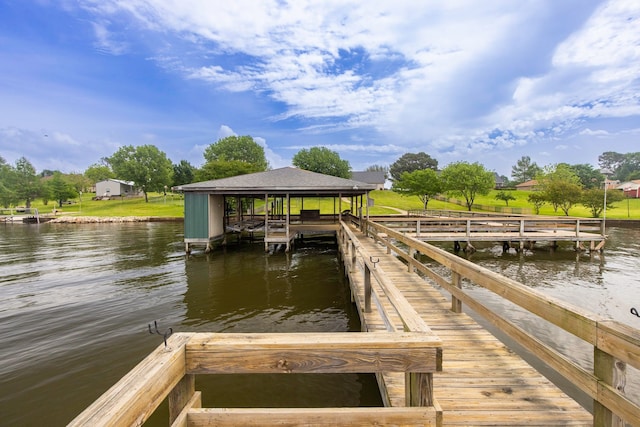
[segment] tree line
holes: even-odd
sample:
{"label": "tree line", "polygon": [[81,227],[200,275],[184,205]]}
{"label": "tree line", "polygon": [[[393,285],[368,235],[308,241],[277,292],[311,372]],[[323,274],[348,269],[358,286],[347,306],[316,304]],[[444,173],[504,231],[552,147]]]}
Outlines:
{"label": "tree line", "polygon": [[[154,145],[124,146],[111,155],[90,166],[82,173],[64,174],[58,171],[45,170],[37,174],[32,164],[23,156],[11,166],[0,156],[0,203],[4,208],[24,202],[27,208],[38,197],[46,204],[53,200],[61,205],[66,201],[77,197],[100,181],[108,179],[118,179],[131,182],[141,191],[147,201],[149,192],[166,192],[169,188],[186,184],[264,171],[270,168],[263,147],[250,136],[229,136],[209,145],[203,152],[204,164],[198,169],[185,160],[174,163]],[[486,194],[496,186],[496,174],[478,163],[455,162],[440,170],[436,159],[423,152],[404,154],[389,166],[375,165],[368,167],[366,171],[382,171],[393,184],[392,189],[402,194],[417,196],[423,203],[425,209],[432,198],[441,194],[462,197],[470,211],[477,196]],[[532,193],[529,201],[537,211],[543,204],[548,203],[568,214],[569,209],[577,203],[588,203],[586,199],[593,199],[592,214],[599,216],[602,205],[596,206],[595,201],[602,188],[604,175],[590,165],[574,165],[562,164],[540,167],[527,156],[523,156],[512,168],[511,181],[506,177],[498,177],[506,187],[537,178],[539,191]],[[351,167],[348,161],[340,158],[338,153],[322,146],[299,150],[292,158],[292,165],[306,170],[346,178],[351,178]],[[599,158],[600,167],[608,170],[612,178],[625,180],[640,178],[640,153],[623,154],[605,151]],[[513,197],[503,190],[495,197],[508,203]],[[613,194],[611,204],[617,200]]]}
{"label": "tree line", "polygon": [[[101,159],[87,168],[83,173],[64,174],[58,171],[43,170],[39,175],[29,160],[22,156],[13,166],[9,164],[0,156],[0,205],[6,208],[23,203],[28,208],[34,200],[41,198],[45,205],[50,201],[54,201],[61,206],[66,201],[80,196],[99,181],[110,179],[117,179],[130,182],[143,193],[147,202],[149,192],[164,192],[173,187],[194,182],[212,180],[269,170],[269,166],[264,150],[251,136],[229,136],[209,145],[203,152],[204,162],[203,167],[197,168],[184,159],[173,165],[166,154],[153,145],[123,146],[112,155]],[[293,165],[304,169],[346,178],[350,177],[351,167],[348,161],[341,159],[337,153],[324,147],[314,147],[309,149],[303,149],[296,153],[292,161]]]}
{"label": "tree line", "polygon": [[[567,217],[571,208],[579,203],[589,209],[593,217],[598,217],[604,209],[605,191],[605,179],[628,181],[640,178],[640,153],[621,154],[613,152],[606,152],[599,156],[600,171],[588,164],[573,164],[561,163],[540,167],[527,156],[523,156],[512,168],[512,181],[486,169],[478,163],[455,162],[438,171],[437,161],[425,153],[406,153],[389,167],[394,191],[406,195],[416,196],[423,202],[424,210],[432,198],[442,194],[462,197],[465,201],[467,209],[471,211],[476,195],[487,195],[496,185],[496,178],[500,179],[502,188],[513,189],[519,184],[530,181],[534,190],[528,197],[528,201],[538,215],[543,205],[550,204],[556,213],[561,210]],[[612,208],[614,203],[623,199],[621,191],[611,191],[606,199],[607,208]],[[495,198],[506,203],[516,198],[507,191],[503,190],[497,193]]]}

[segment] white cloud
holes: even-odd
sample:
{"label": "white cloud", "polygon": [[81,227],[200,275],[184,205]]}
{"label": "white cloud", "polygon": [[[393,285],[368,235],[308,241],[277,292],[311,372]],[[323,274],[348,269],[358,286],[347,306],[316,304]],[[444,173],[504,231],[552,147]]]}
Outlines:
{"label": "white cloud", "polygon": [[589,128],[584,128],[580,133],[580,135],[599,136],[608,136],[611,134],[606,130],[601,130],[603,129],[597,130],[593,130]]}
{"label": "white cloud", "polygon": [[218,131],[218,139],[222,139],[231,136],[237,136],[237,133],[234,132],[232,128],[226,125],[221,125]]}

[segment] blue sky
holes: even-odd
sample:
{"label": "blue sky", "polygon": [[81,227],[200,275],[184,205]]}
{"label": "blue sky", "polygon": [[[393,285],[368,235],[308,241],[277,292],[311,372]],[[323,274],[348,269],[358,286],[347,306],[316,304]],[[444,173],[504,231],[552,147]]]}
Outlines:
{"label": "blue sky", "polygon": [[175,163],[184,160],[201,167],[204,147],[228,135],[251,135],[263,146],[272,167],[288,166],[298,150],[322,145],[337,152],[357,171],[374,164],[389,165],[405,153],[425,151],[443,166],[456,161],[478,162],[507,177],[516,161],[526,155],[541,166],[562,162],[597,164],[598,156],[606,151],[640,152],[640,3],[636,0],[507,0],[463,1],[233,0],[0,0],[0,155],[11,164],[23,155],[37,168],[79,173],[124,145],[154,144]]}

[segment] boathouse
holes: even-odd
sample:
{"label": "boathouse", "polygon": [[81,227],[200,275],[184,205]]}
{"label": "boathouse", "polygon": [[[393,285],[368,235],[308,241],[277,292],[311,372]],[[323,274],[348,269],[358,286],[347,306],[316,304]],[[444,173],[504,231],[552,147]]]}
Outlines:
{"label": "boathouse", "polygon": [[[375,189],[375,185],[359,181],[312,172],[292,167],[286,167],[267,171],[177,186],[175,190],[183,192],[185,197],[184,230],[185,249],[188,253],[194,245],[205,246],[207,252],[211,250],[213,241],[226,242],[228,235],[247,233],[264,235],[265,251],[272,245],[284,245],[288,251],[293,240],[302,233],[335,232],[338,228],[342,213],[348,211],[361,218],[368,218],[368,208],[372,202],[369,198],[369,192]],[[329,213],[320,213],[320,200],[328,198],[333,201],[333,211]]]}

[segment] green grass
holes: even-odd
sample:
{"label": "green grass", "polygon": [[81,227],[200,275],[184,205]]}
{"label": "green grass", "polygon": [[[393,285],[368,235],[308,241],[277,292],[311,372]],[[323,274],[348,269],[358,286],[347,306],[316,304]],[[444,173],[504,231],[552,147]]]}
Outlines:
{"label": "green grass", "polygon": [[57,211],[62,215],[85,216],[108,217],[145,216],[172,217],[184,217],[184,201],[181,195],[175,194],[167,194],[166,198],[160,193],[149,193],[149,203],[145,202],[144,197],[132,197],[124,198],[116,197],[109,200],[92,200],[93,194],[82,194],[82,201],[78,198],[71,200],[72,204],[68,205],[64,204],[62,208],[57,207],[57,203],[51,201],[45,206],[40,199],[32,203],[32,208],[37,208],[40,214],[50,214],[55,206]]}
{"label": "green grass", "polygon": [[[62,209],[58,209],[63,215],[112,217],[135,216],[152,216],[181,218],[184,214],[184,201],[181,195],[168,193],[166,198],[160,193],[149,193],[149,203],[145,202],[143,197],[127,198],[115,198],[111,200],[91,200],[93,194],[83,194],[81,203],[77,197],[71,205],[64,205]],[[374,215],[386,215],[399,213],[394,208],[403,210],[422,209],[424,204],[415,196],[404,196],[388,190],[379,190],[370,192],[370,196],[374,201],[374,206],[369,208],[369,214]],[[607,218],[614,219],[640,219],[640,199],[626,199],[614,204],[614,209],[607,209]],[[340,207],[336,201],[334,211],[334,202],[332,198],[322,198],[318,199],[304,199],[304,209],[320,209],[323,214],[329,214],[350,208],[349,199],[343,199]],[[508,207],[528,209],[533,214],[533,206],[526,201],[530,191],[509,191],[516,199],[509,202]],[[484,196],[478,196],[474,204],[490,206],[495,211],[494,207],[506,207],[504,201],[496,200],[495,195],[499,191],[495,190]],[[428,209],[456,210],[466,210],[465,206],[437,200],[429,200]],[[41,214],[51,213],[55,203],[51,201],[45,206],[40,199],[32,203],[32,207],[38,209]],[[580,205],[576,205],[569,212],[570,216],[591,217],[590,210]],[[545,205],[541,208],[540,215],[565,215],[562,211],[554,212],[551,206]],[[301,206],[299,198],[291,198],[292,213],[298,213]],[[257,200],[256,205],[258,210],[261,202]]]}

